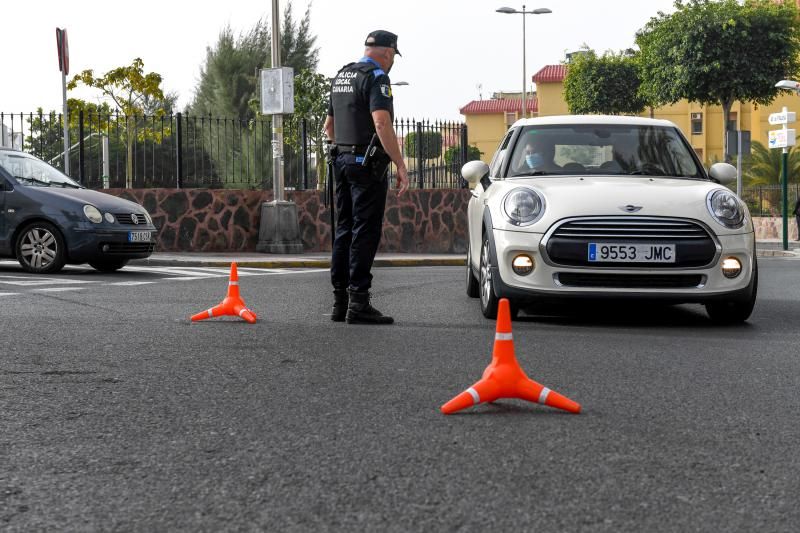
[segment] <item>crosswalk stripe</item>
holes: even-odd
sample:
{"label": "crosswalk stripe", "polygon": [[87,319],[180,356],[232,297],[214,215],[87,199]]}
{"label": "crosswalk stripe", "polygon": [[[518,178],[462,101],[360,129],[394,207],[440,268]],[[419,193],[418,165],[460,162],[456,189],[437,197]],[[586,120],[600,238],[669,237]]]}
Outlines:
{"label": "crosswalk stripe", "polygon": [[21,293],[11,292],[0,292],[0,297],[5,296],[13,296],[18,295]]}
{"label": "crosswalk stripe", "polygon": [[48,287],[46,288],[37,288],[33,290],[41,292],[57,292],[78,291],[83,290],[87,287]]}

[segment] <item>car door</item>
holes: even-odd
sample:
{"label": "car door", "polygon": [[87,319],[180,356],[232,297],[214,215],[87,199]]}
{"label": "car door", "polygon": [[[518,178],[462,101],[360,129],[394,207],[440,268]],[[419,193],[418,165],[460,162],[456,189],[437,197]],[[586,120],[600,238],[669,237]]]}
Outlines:
{"label": "car door", "polygon": [[10,253],[10,249],[8,233],[8,225],[6,209],[6,196],[11,188],[9,182],[0,174],[0,254],[7,255]]}

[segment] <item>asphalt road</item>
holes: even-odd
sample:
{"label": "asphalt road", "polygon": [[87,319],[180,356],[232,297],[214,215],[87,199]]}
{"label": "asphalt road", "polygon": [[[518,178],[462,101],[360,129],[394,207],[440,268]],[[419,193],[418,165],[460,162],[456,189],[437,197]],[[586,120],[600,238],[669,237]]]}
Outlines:
{"label": "asphalt road", "polygon": [[464,296],[461,267],[376,269],[375,305],[395,316],[397,324],[385,327],[352,326],[328,322],[329,291],[326,272],[242,272],[241,294],[260,319],[254,326],[232,318],[193,323],[187,317],[216,303],[226,294],[227,274],[219,269],[139,270],[107,275],[76,268],[46,279],[30,277],[9,263],[0,265],[0,527],[10,531],[326,531],[797,531],[800,527],[800,424],[800,349],[800,259],[761,258],[760,298],[750,322],[738,327],[714,327],[700,306],[563,308],[548,316],[527,316],[513,323],[517,357],[529,377],[583,404],[583,413],[575,415],[510,399],[444,417],[438,407],[476,381],[490,359],[495,324],[480,317],[477,302]]}

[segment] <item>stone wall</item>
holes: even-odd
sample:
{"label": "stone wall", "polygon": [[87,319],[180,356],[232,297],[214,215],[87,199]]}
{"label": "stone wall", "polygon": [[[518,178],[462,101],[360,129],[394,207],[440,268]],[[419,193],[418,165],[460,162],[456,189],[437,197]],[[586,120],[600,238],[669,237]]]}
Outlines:
{"label": "stone wall", "polygon": [[[781,217],[754,217],[753,219],[757,240],[782,240],[783,236],[783,222]],[[792,241],[798,240],[798,229],[794,215],[790,215],[788,225],[788,239]]]}
{"label": "stone wall", "polygon": [[[157,250],[167,252],[256,252],[261,204],[272,200],[272,191],[227,190],[222,189],[111,189],[103,191],[141,204],[148,210],[159,230]],[[460,189],[411,190],[400,197],[390,189],[387,203],[381,250],[385,252],[433,253],[465,253],[467,240],[466,215],[469,191]],[[297,203],[301,237],[306,252],[330,251],[329,209],[323,205],[321,192],[313,191],[287,191],[287,199]]]}
{"label": "stone wall", "polygon": [[[142,204],[151,214],[159,230],[159,251],[172,252],[255,252],[258,235],[261,203],[272,200],[272,191],[227,190],[223,189],[112,189],[104,191]],[[382,252],[431,253],[465,253],[467,240],[466,213],[470,191],[460,189],[411,190],[399,198],[394,190],[389,192],[381,247]],[[313,191],[287,191],[287,198],[297,203],[301,237],[306,252],[330,251],[329,209],[323,205],[321,192]],[[754,222],[757,240],[782,239],[782,220],[778,217],[755,217]],[[789,224],[789,240],[798,240],[798,229],[793,216]]]}

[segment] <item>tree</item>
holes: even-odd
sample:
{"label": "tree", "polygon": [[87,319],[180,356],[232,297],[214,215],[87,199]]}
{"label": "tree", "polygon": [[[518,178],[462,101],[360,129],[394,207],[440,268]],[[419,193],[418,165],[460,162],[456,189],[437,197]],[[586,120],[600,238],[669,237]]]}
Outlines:
{"label": "tree", "polygon": [[[781,149],[769,149],[756,140],[751,143],[751,154],[745,171],[743,172],[746,176],[749,185],[780,185],[782,181],[782,163],[783,155]],[[795,183],[800,182],[800,151],[795,147],[790,147],[788,158],[788,173],[789,181]]]}
{"label": "tree", "polygon": [[721,105],[723,110],[725,154],[728,161],[727,134],[731,107],[735,101],[751,101],[762,106],[771,103],[779,92],[774,86],[779,79],[793,77],[800,67],[800,26],[794,1],[778,3],[768,0],[747,0],[741,5],[735,0],[688,0],[676,0],[676,12],[670,14],[658,13],[635,37],[641,51],[642,87],[647,99],[659,105],[674,103],[683,99],[706,105]]}
{"label": "tree", "polygon": [[294,82],[294,98],[295,112],[285,117],[284,125],[286,134],[283,141],[291,146],[300,147],[302,143],[301,136],[301,124],[305,120],[307,124],[306,134],[315,153],[317,179],[318,187],[324,183],[325,170],[324,149],[325,134],[322,127],[327,111],[330,85],[328,79],[323,75],[306,69],[295,75]]}
{"label": "tree", "polygon": [[571,114],[602,114],[617,115],[621,114],[634,115],[641,113],[647,104],[640,90],[641,81],[638,64],[635,57],[624,52],[617,54],[608,51],[602,56],[597,56],[593,50],[588,50],[584,53],[575,55],[571,61],[564,82],[564,95]]}
{"label": "tree", "polygon": [[[190,109],[192,114],[249,120],[255,118],[258,109],[252,102],[258,102],[259,94],[258,70],[271,66],[271,41],[269,28],[265,20],[259,20],[250,30],[236,37],[229,25],[223,28],[215,46],[207,48],[205,64],[201,67],[199,80]],[[281,40],[281,65],[292,67],[297,74],[305,70],[315,71],[318,60],[318,49],[314,47],[316,37],[310,35],[310,5],[299,25],[294,22],[291,13],[291,2],[285,7]]]}
{"label": "tree", "polygon": [[[270,139],[262,139],[261,128],[255,128],[255,121],[260,115],[260,90],[258,70],[271,66],[271,43],[270,30],[265,20],[260,20],[248,31],[236,37],[229,25],[223,28],[215,46],[207,48],[206,59],[201,70],[193,101],[187,111],[195,115],[236,120],[241,137],[239,146],[225,146],[226,153],[216,154],[215,158],[227,161],[246,159],[251,162],[257,174],[268,176],[271,163],[271,150],[254,149]],[[305,76],[304,72],[314,73],[318,60],[318,50],[314,45],[316,38],[310,34],[310,6],[298,25],[291,16],[291,1],[284,10],[281,37],[281,63],[294,69],[296,75]],[[216,134],[209,133],[209,146],[217,143]],[[299,83],[312,82],[310,78],[302,77]],[[296,94],[295,103],[302,105],[303,95],[299,102]],[[295,89],[302,92],[306,86]]]}
{"label": "tree", "polygon": [[[420,138],[421,153],[418,155],[423,159],[432,159],[440,157],[442,153],[442,148],[443,138],[442,133],[435,131],[421,131]],[[406,135],[405,142],[405,151],[407,156],[411,158],[417,157],[417,132],[411,132]]]}
{"label": "tree", "polygon": [[161,133],[149,130],[146,123],[139,123],[147,113],[157,117],[163,116],[167,110],[168,100],[161,87],[162,77],[156,72],[144,73],[143,61],[139,58],[135,58],[130,66],[118,67],[99,77],[95,77],[93,70],[89,69],[77,74],[68,84],[67,89],[74,89],[80,84],[100,90],[103,95],[111,99],[118,111],[124,115],[127,151],[126,168],[126,186],[131,189],[133,178],[133,146],[137,138],[142,139],[146,137],[159,138]]}
{"label": "tree", "polygon": [[452,145],[444,152],[444,160],[447,165],[454,165],[458,167],[470,161],[479,160],[483,154],[476,146],[468,145],[467,148],[467,157],[465,161],[462,161],[461,154],[461,145]]}

